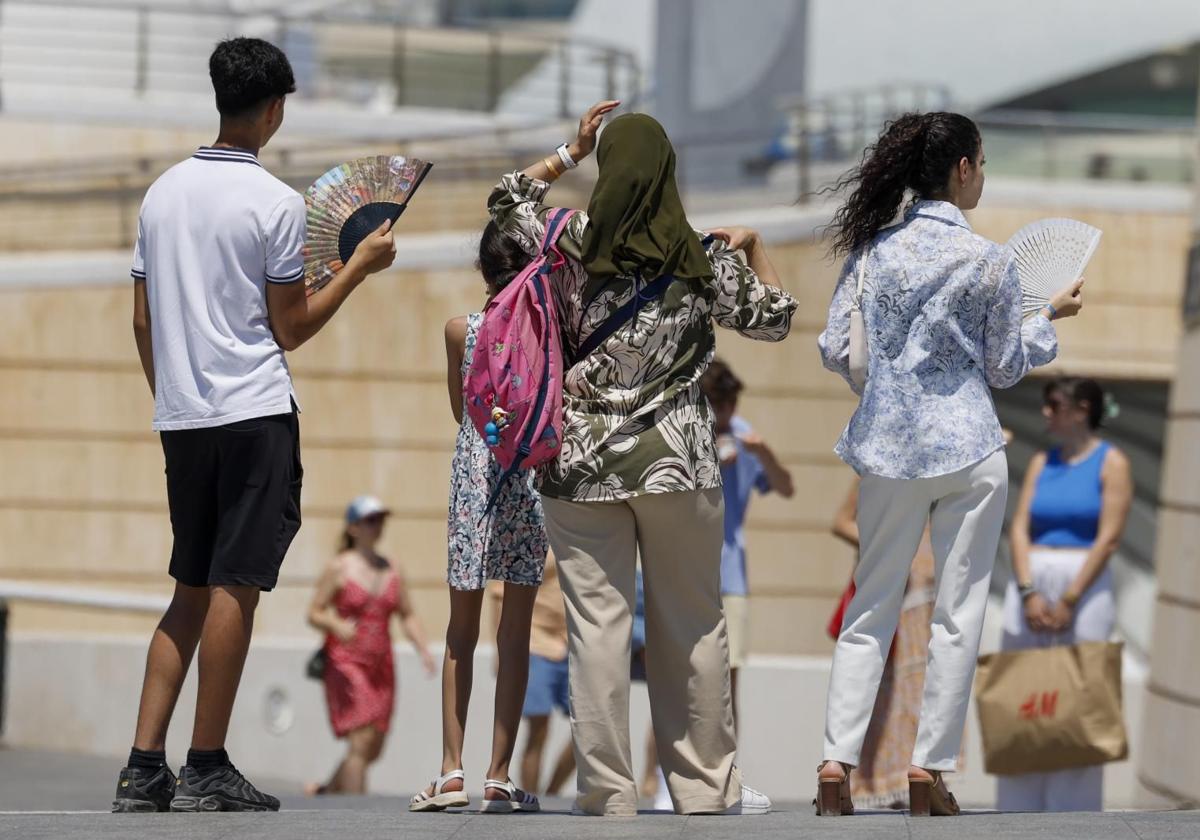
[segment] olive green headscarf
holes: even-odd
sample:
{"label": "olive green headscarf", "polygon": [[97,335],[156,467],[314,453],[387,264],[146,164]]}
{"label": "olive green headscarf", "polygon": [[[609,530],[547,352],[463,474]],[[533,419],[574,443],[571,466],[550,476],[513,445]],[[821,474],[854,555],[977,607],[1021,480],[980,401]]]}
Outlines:
{"label": "olive green headscarf", "polygon": [[615,118],[599,138],[597,157],[599,173],[587,210],[589,221],[582,240],[582,262],[592,280],[638,273],[648,280],[667,274],[680,278],[711,278],[712,269],[699,240],[687,220],[675,183],[675,152],[660,123],[645,114],[629,114]]}

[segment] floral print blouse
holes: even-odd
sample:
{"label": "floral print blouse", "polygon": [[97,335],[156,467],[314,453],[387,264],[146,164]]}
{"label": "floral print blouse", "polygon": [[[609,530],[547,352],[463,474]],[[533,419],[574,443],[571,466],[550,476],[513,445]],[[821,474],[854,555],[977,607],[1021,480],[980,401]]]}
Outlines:
{"label": "floral print blouse", "polygon": [[[548,497],[572,501],[616,501],[645,494],[710,489],[722,486],[711,411],[698,383],[715,353],[713,322],[753,339],[780,341],[788,334],[797,302],[787,292],[764,284],[736,253],[717,242],[707,249],[715,277],[710,280],[676,280],[660,299],[646,303],[636,317],[564,373],[564,437],[560,456],[539,470],[540,491]],[[567,263],[552,278],[565,353],[570,356],[605,319],[635,294],[634,278],[592,280],[579,261],[587,214],[575,214],[558,243]],[[505,175],[487,202],[494,222],[533,256],[539,251],[549,207],[542,203],[550,184],[517,172]]]}
{"label": "floral print blouse", "polygon": [[1013,387],[1031,368],[1052,362],[1057,352],[1057,334],[1044,313],[1022,320],[1022,295],[1013,252],[974,233],[960,210],[953,203],[921,200],[910,207],[901,223],[881,231],[866,250],[848,257],[836,286],[826,326],[818,341],[824,366],[849,380],[849,327],[859,259],[867,259],[862,309],[868,347],[868,379],[857,408],[834,451],[859,473],[902,479],[942,476],[976,463],[1005,445],[989,388]]}

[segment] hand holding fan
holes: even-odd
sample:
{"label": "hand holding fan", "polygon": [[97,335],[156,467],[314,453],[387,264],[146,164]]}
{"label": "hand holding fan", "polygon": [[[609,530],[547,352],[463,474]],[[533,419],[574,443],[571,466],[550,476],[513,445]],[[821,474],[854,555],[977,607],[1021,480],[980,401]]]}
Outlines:
{"label": "hand holding fan", "polygon": [[306,290],[310,295],[328,283],[344,266],[360,242],[389,219],[395,223],[433,164],[414,158],[384,155],[357,159],[332,168],[313,183],[305,193],[307,209],[307,240],[304,252]]}
{"label": "hand holding fan", "polygon": [[1098,245],[1102,232],[1098,229],[1080,221],[1064,218],[1050,218],[1028,224],[1016,232],[1007,243],[1015,253],[1022,294],[1022,309],[1025,316],[1035,313],[1047,304],[1053,296],[1079,278]]}

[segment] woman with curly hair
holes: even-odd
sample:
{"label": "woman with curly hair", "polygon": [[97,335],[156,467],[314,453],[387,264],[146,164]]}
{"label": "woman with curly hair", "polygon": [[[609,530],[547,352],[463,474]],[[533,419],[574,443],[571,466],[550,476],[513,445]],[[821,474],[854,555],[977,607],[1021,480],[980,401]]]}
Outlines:
{"label": "woman with curly hair", "polygon": [[[861,543],[854,598],[847,607],[832,666],[826,712],[824,761],[818,771],[818,814],[852,813],[848,771],[858,763],[902,605],[906,583],[927,523],[930,529],[936,580],[925,685],[909,779],[913,815],[950,815],[959,810],[940,775],[954,769],[961,742],[993,563],[1003,525],[1008,477],[1003,436],[988,389],[1012,387],[1034,366],[1048,364],[1058,352],[1052,320],[1076,314],[1081,306],[1081,279],[1062,291],[1034,316],[1023,321],[1020,285],[1012,251],[973,233],[962,211],[976,208],[984,185],[984,152],[979,132],[973,121],[956,113],[907,114],[890,123],[858,167],[838,184],[851,192],[832,223],[833,251],[847,256],[819,343],[824,366],[842,375],[861,400],[835,450],[861,477],[857,517]],[[852,344],[866,335],[866,376],[851,368]],[[862,332],[852,337],[853,310],[861,314]],[[892,224],[909,193],[913,196],[900,221]]]}

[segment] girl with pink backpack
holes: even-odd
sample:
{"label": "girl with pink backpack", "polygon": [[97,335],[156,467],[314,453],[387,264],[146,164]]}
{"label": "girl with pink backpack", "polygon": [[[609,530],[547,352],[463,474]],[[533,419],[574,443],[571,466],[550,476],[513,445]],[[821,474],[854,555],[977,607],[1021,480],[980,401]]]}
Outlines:
{"label": "girl with pink backpack", "polygon": [[[510,781],[509,770],[526,691],[532,611],[546,562],[547,542],[541,503],[528,469],[507,474],[464,408],[464,387],[484,321],[484,312],[451,319],[445,328],[450,406],[459,430],[453,457],[448,522],[448,580],[451,605],[442,675],[443,758],[439,776],[411,799],[410,811],[440,811],[469,805],[462,762],[465,723],[472,685],[474,652],[479,636],[481,611],[488,580],[502,581],[505,587],[497,643],[498,664],[491,763],[485,776],[482,812],[539,811],[538,798],[519,789]],[[529,266],[530,259],[515,241],[490,222],[481,238],[478,265],[486,284],[489,303]]]}

